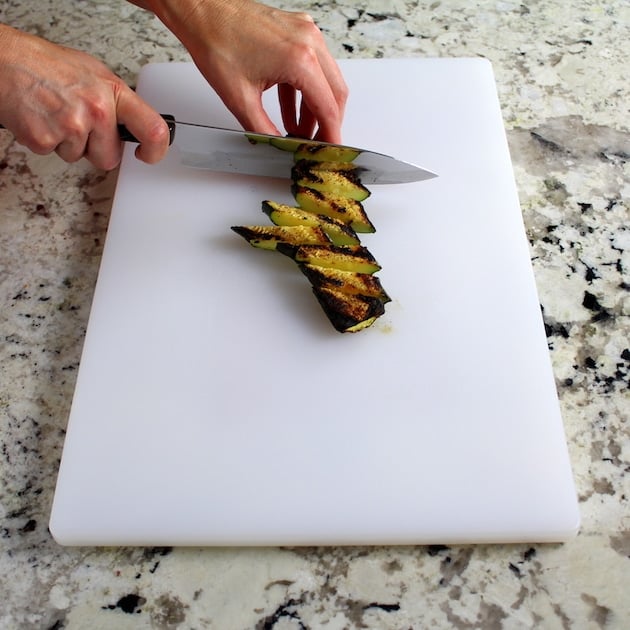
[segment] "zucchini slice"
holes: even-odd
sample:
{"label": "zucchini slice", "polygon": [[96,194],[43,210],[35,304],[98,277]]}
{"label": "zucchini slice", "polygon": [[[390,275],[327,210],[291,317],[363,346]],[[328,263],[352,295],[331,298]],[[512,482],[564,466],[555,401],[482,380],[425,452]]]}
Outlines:
{"label": "zucchini slice", "polygon": [[359,294],[378,298],[384,303],[389,303],[391,299],[383,288],[379,278],[375,275],[342,270],[334,268],[300,263],[298,266],[314,287],[328,288],[355,295]]}
{"label": "zucchini slice", "polygon": [[295,153],[298,149],[303,143],[303,139],[298,139],[289,136],[285,137],[274,137],[270,138],[269,143],[274,147],[280,150],[291,152]]}
{"label": "zucchini slice", "polygon": [[369,296],[344,293],[335,289],[323,287],[313,287],[313,291],[324,312],[335,329],[340,332],[357,332],[372,325],[376,319],[384,314],[385,310],[383,302],[378,298]]}
{"label": "zucchini slice", "polygon": [[250,143],[254,145],[259,144],[269,144],[270,140],[268,136],[264,135],[261,135],[253,133],[245,133],[244,135]]}
{"label": "zucchini slice", "polygon": [[350,162],[330,161],[321,162],[306,160],[300,160],[295,166],[296,171],[299,170],[307,170],[315,172],[323,171],[347,173],[358,179],[363,169]]}
{"label": "zucchini slice", "polygon": [[324,245],[314,244],[297,245],[284,242],[277,245],[278,251],[292,258],[298,263],[302,263],[360,273],[372,274],[382,269],[367,248],[361,245],[347,246]]}
{"label": "zucchini slice", "polygon": [[253,246],[261,249],[272,250],[276,250],[282,244],[296,246],[304,244],[317,244],[321,246],[332,244],[326,233],[320,227],[306,226],[302,225],[294,226],[274,226],[232,226],[231,229],[245,239]]}
{"label": "zucchini slice", "polygon": [[313,227],[320,227],[335,245],[355,245],[360,244],[359,238],[354,230],[348,225],[337,219],[320,214],[315,214],[297,207],[287,205],[272,201],[267,200],[262,202],[262,209],[270,218],[274,224],[281,226],[296,226],[301,225]]}
{"label": "zucchini slice", "polygon": [[385,305],[392,300],[385,291],[379,278],[373,275],[382,268],[368,249],[361,244],[357,233],[373,233],[375,229],[361,203],[370,196],[370,192],[361,182],[362,168],[352,163],[361,151],[342,147],[290,138],[269,138],[255,134],[247,134],[250,143],[267,142],[277,149],[293,153],[294,164],[291,169],[292,191],[297,206],[266,200],[262,202],[262,210],[272,220],[273,226],[232,226],[231,229],[257,248],[277,251],[293,259],[310,283],[313,292],[325,314],[335,329],[342,333],[355,333],[370,326],[385,313]]}
{"label": "zucchini slice", "polygon": [[295,165],[292,170],[291,176],[296,185],[310,188],[321,192],[352,199],[360,201],[367,199],[370,195],[370,191],[361,183],[360,179],[354,171],[336,171],[314,170],[309,169],[303,161]]}
{"label": "zucchini slice", "polygon": [[358,233],[375,233],[375,228],[367,215],[361,202],[343,196],[326,193],[310,188],[294,184],[291,189],[297,204],[304,210],[317,214],[322,214],[337,219],[350,226]]}
{"label": "zucchini slice", "polygon": [[302,160],[318,161],[337,162],[352,162],[361,152],[352,148],[332,145],[313,143],[304,143],[296,148],[294,157],[296,162]]}

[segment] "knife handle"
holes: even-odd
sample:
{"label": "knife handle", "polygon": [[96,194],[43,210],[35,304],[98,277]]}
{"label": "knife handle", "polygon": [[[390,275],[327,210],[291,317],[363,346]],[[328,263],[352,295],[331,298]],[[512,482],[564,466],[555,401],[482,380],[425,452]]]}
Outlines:
{"label": "knife handle", "polygon": [[[167,114],[161,114],[162,118],[166,121],[169,131],[169,147],[174,142],[176,123],[174,116]],[[138,139],[123,125],[119,123],[118,127],[118,131],[121,141],[139,143]]]}
{"label": "knife handle", "polygon": [[[173,143],[175,135],[175,130],[176,124],[174,116],[167,114],[161,114],[162,118],[166,121],[169,131],[169,147]],[[123,125],[119,123],[118,127],[118,132],[121,140],[128,142],[132,142],[139,143],[138,139]],[[6,128],[0,123],[0,129]]]}

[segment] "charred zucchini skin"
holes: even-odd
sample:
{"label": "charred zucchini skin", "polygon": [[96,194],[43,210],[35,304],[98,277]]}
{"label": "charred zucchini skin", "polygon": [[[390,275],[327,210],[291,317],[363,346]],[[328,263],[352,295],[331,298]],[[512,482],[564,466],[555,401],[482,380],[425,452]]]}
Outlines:
{"label": "charred zucchini skin", "polygon": [[261,249],[274,250],[278,249],[281,244],[289,245],[316,244],[321,246],[332,244],[326,233],[320,227],[299,225],[299,226],[274,226],[232,226],[231,229],[245,239],[253,246]]}
{"label": "charred zucchini skin", "polygon": [[343,333],[359,331],[373,324],[376,319],[384,314],[385,310],[384,304],[379,298],[363,295],[350,294],[326,287],[313,287],[313,292],[330,322],[337,331]]}
{"label": "charred zucchini skin", "polygon": [[391,300],[375,273],[382,268],[367,248],[361,244],[357,233],[368,233],[376,231],[361,203],[370,196],[370,192],[361,182],[361,168],[352,163],[361,151],[347,150],[340,146],[305,142],[290,138],[273,138],[268,141],[274,147],[294,154],[294,165],[291,170],[292,186],[291,190],[298,206],[292,206],[268,200],[262,202],[262,209],[273,222],[274,226],[232,226],[233,230],[255,247],[277,251],[292,258],[309,281],[314,295],[335,330],[342,333],[355,333],[370,326],[385,313],[385,305]]}
{"label": "charred zucchini skin", "polygon": [[295,153],[303,143],[303,140],[298,139],[289,136],[285,137],[273,137],[269,139],[269,143],[275,148],[283,151]]}
{"label": "charred zucchini skin", "polygon": [[308,279],[312,286],[326,288],[334,289],[344,293],[359,295],[364,295],[378,298],[384,303],[389,303],[391,299],[385,291],[378,277],[372,274],[361,273],[302,263],[297,263],[300,269]]}
{"label": "charred zucchini skin", "polygon": [[346,147],[332,145],[304,143],[297,147],[294,156],[295,161],[298,162],[301,160],[333,162],[351,162],[359,156],[361,151]]}
{"label": "charred zucchini skin", "polygon": [[308,163],[300,162],[293,167],[291,175],[294,182],[299,186],[307,187],[325,193],[330,193],[337,196],[349,198],[358,201],[363,201],[370,196],[370,192],[361,182],[356,172],[351,170],[342,171],[318,170],[309,169]]}
{"label": "charred zucchini skin", "polygon": [[380,270],[380,266],[367,248],[361,245],[354,246],[314,245],[309,244],[299,245],[284,243],[279,243],[277,247],[278,251],[292,258],[297,262],[325,267],[330,267],[344,271],[372,274]]}
{"label": "charred zucchini skin", "polygon": [[339,220],[325,215],[312,213],[301,208],[266,200],[262,202],[262,211],[267,214],[274,224],[286,226],[302,225],[321,228],[335,245],[356,245],[360,244],[359,238],[351,226],[345,224]]}
{"label": "charred zucchini skin", "polygon": [[317,190],[293,183],[291,190],[296,202],[303,209],[318,214],[323,214],[339,220],[352,227],[356,233],[375,233],[375,228],[367,215],[361,202],[357,200]]}
{"label": "charred zucchini skin", "polygon": [[269,137],[265,135],[261,135],[253,133],[245,133],[245,136],[250,143],[254,145],[259,144],[269,144],[270,142]]}

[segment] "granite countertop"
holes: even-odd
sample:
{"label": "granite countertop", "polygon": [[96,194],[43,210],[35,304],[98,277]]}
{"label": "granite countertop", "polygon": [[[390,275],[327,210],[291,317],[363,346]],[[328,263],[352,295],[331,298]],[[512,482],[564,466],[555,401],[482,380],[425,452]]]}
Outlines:
{"label": "granite countertop", "polygon": [[[630,129],[628,76],[630,5],[624,0],[597,3],[589,0],[478,3],[387,0],[310,2],[297,0],[272,4],[309,12],[317,19],[337,57],[484,56],[493,62],[545,323],[582,515],[582,529],[575,540],[559,545],[516,545],[253,549],[61,548],[51,539],[47,524],[74,386],[117,175],[28,153],[3,131],[0,140],[0,629],[249,628],[626,628],[630,617],[630,512],[629,508],[630,250]],[[65,0],[41,4],[12,0],[0,8],[0,20],[95,54],[132,84],[141,66],[150,61],[189,60],[179,44],[153,17],[127,3]]]}

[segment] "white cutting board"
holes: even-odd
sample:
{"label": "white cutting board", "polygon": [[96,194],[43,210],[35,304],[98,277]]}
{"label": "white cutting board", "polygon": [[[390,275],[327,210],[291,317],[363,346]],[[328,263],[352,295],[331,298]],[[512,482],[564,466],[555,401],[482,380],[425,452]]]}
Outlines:
{"label": "white cutting board", "polygon": [[[440,177],[424,183],[373,187],[365,207],[378,231],[362,239],[382,265],[381,280],[393,300],[374,327],[354,335],[336,333],[325,318],[306,280],[287,257],[254,249],[229,229],[231,225],[269,223],[259,207],[263,199],[290,201],[288,181],[201,172],[179,166],[174,152],[154,168],[137,162],[128,146],[122,165],[75,392],[50,524],[57,542],[70,545],[280,545],[393,544],[564,540],[576,534],[579,516],[548,350],[491,65],[482,59],[386,59],[341,61],[351,92],[343,140],[417,163],[437,172]],[[187,120],[233,127],[237,124],[191,64],[155,64],[143,69],[137,90],[159,110]],[[274,94],[265,100],[278,121]]]}

